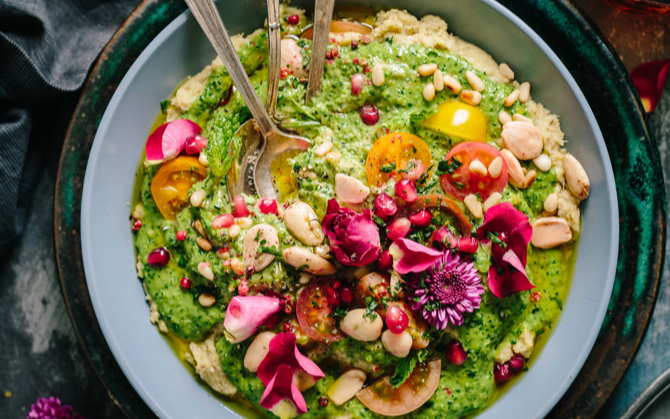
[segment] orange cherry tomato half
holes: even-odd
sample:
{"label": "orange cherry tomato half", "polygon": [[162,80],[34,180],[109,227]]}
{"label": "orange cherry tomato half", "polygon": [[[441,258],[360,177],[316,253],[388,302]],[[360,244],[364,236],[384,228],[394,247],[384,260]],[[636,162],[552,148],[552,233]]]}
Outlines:
{"label": "orange cherry tomato half", "polygon": [[[330,27],[330,33],[342,33],[353,32],[358,33],[363,35],[368,34],[372,31],[371,27],[358,23],[354,22],[342,21],[332,21]],[[307,39],[312,39],[313,35],[313,25],[301,34],[300,38]]]}
{"label": "orange cherry tomato half", "polygon": [[310,338],[327,343],[335,342],[343,338],[344,334],[337,328],[336,319],[331,316],[332,311],[328,303],[326,295],[326,288],[331,281],[324,278],[313,279],[308,286],[301,291],[296,304],[296,312],[299,324],[301,328]]}
{"label": "orange cherry tomato half", "polygon": [[452,166],[456,165],[456,160],[462,164],[451,173],[446,173],[441,176],[441,183],[445,192],[461,200],[463,200],[467,195],[479,193],[482,199],[485,200],[494,192],[502,192],[507,183],[508,178],[506,161],[502,158],[502,169],[498,177],[494,179],[487,171],[486,175],[481,175],[470,171],[469,164],[475,160],[479,160],[487,169],[495,158],[500,157],[500,154],[496,148],[486,143],[470,142],[466,142],[455,146],[448,154],[445,158],[446,161],[453,162]]}
{"label": "orange cherry tomato half", "polygon": [[189,204],[189,197],[188,192],[195,183],[204,179],[208,173],[206,167],[201,164],[196,157],[186,156],[181,156],[162,164],[152,180],[151,187],[152,195],[162,215],[169,220],[174,220],[179,212]]}
{"label": "orange cherry tomato half", "polygon": [[379,187],[385,184],[393,176],[397,181],[402,179],[403,170],[407,171],[411,160],[420,160],[426,168],[430,167],[432,163],[432,156],[428,145],[420,138],[412,134],[399,132],[395,132],[384,136],[378,139],[369,152],[366,163],[366,173],[369,184]]}

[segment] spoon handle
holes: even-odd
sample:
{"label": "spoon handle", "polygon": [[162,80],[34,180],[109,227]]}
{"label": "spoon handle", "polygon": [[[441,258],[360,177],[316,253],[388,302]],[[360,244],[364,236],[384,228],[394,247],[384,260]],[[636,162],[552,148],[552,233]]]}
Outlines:
{"label": "spoon handle", "polygon": [[268,88],[265,107],[271,118],[275,117],[278,94],[278,87],[280,74],[281,60],[281,33],[279,21],[279,0],[267,0],[268,18],[269,51],[268,78]]}
{"label": "spoon handle", "polygon": [[307,104],[313,96],[320,90],[325,61],[325,56],[334,4],[335,0],[316,0],[314,15],[314,25],[311,60],[309,77],[306,96]]}
{"label": "spoon handle", "polygon": [[242,65],[216,7],[213,0],[185,0],[193,14],[223,62],[238,90],[253,116],[259,129],[264,137],[273,136],[276,132],[276,128],[256,93]]}

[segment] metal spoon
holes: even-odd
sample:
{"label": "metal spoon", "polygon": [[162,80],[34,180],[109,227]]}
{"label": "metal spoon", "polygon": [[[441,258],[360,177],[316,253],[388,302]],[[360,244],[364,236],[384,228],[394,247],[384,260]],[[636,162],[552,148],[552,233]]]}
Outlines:
{"label": "metal spoon", "polygon": [[[276,193],[271,179],[270,164],[275,157],[289,150],[306,150],[309,146],[309,140],[303,137],[287,134],[277,129],[268,112],[262,105],[239,59],[213,0],[186,0],[187,4],[227,69],[233,81],[253,116],[255,124],[244,124],[236,133],[242,140],[242,147],[234,166],[237,176],[231,181],[232,176],[229,176],[229,188],[232,196],[242,193],[251,194],[257,193],[263,198],[268,197],[276,198]],[[268,28],[279,29],[278,8],[275,0],[269,0],[268,9],[273,15],[268,17]],[[275,36],[270,37],[271,46],[270,53],[275,63],[279,63],[280,48],[277,31]],[[276,96],[276,87],[270,90],[268,96]],[[256,165],[257,156],[263,157],[265,154],[267,158],[259,158]],[[271,72],[279,70],[278,64]],[[269,80],[269,88],[273,81]],[[273,97],[271,102],[277,102]]]}
{"label": "metal spoon", "polygon": [[326,50],[335,0],[316,0],[314,15],[312,51],[309,77],[306,96],[306,103],[309,103],[310,99],[320,90],[323,73],[324,69]]}

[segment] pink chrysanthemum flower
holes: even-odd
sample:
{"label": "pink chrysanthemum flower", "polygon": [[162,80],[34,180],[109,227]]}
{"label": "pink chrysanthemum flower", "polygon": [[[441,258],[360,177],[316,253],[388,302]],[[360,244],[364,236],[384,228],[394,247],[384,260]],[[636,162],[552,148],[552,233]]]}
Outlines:
{"label": "pink chrysanthemum flower", "polygon": [[57,398],[53,397],[47,398],[38,398],[35,404],[31,405],[31,409],[25,418],[30,419],[86,419],[82,415],[74,414],[71,406],[61,405],[61,401]]}
{"label": "pink chrysanthemum flower", "polygon": [[480,307],[481,295],[485,292],[473,261],[461,260],[458,254],[446,252],[431,265],[423,279],[420,275],[413,275],[407,283],[410,290],[410,299],[413,303],[412,309],[420,311],[423,317],[434,327],[439,330],[445,329],[449,323],[459,327],[463,322],[462,312],[471,313]]}

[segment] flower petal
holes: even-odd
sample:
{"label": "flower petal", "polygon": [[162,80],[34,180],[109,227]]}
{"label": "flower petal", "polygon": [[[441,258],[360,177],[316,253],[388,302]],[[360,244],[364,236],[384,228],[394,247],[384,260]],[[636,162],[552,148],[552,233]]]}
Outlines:
{"label": "flower petal", "polygon": [[[258,377],[263,383],[267,385],[281,365],[287,365],[291,367],[294,372],[298,372],[297,376],[301,378],[302,388],[305,384],[309,386],[325,376],[321,369],[312,361],[300,353],[297,347],[295,334],[288,332],[283,332],[278,334],[270,341],[268,353],[259,366],[257,372]],[[309,385],[310,381],[304,375],[311,377],[312,384]],[[297,371],[305,371],[303,374]]]}
{"label": "flower petal", "polygon": [[227,308],[224,322],[225,334],[227,340],[232,343],[238,343],[243,341],[255,333],[258,327],[262,325],[269,317],[281,309],[280,299],[271,297],[257,295],[255,296],[235,296],[231,301]]}
{"label": "flower petal", "polygon": [[422,272],[429,268],[443,253],[437,250],[429,248],[411,240],[403,238],[399,238],[389,247],[389,252],[392,256],[394,261],[394,269],[401,274],[406,274],[412,272]]}
{"label": "flower petal", "polygon": [[524,267],[520,260],[512,250],[508,250],[503,256],[503,266],[490,266],[488,274],[488,287],[494,295],[500,298],[504,298],[515,293],[529,290],[535,287],[529,280]]}
{"label": "flower petal", "polygon": [[202,130],[198,124],[186,119],[179,119],[160,126],[148,137],[145,148],[147,163],[152,164],[158,164],[176,157],[183,149],[188,138],[200,134]]}
{"label": "flower petal", "polygon": [[341,207],[335,199],[330,199],[328,203],[327,210],[322,222],[322,230],[329,239],[331,248],[337,260],[348,266],[363,266],[376,260],[381,252],[381,247],[378,229],[374,223],[371,211],[367,208],[359,214],[349,208]]}
{"label": "flower petal", "polygon": [[269,410],[274,414],[282,419],[288,419],[293,418],[301,414],[306,413],[307,409],[306,403],[301,393],[298,389],[293,379],[293,370],[287,365],[280,365],[277,371],[268,384],[260,400],[260,406]]}
{"label": "flower petal", "polygon": [[664,88],[670,65],[670,60],[660,60],[662,61],[648,62],[640,65],[633,69],[630,74],[633,82],[643,103],[646,112],[650,112],[654,110],[657,105]]}

